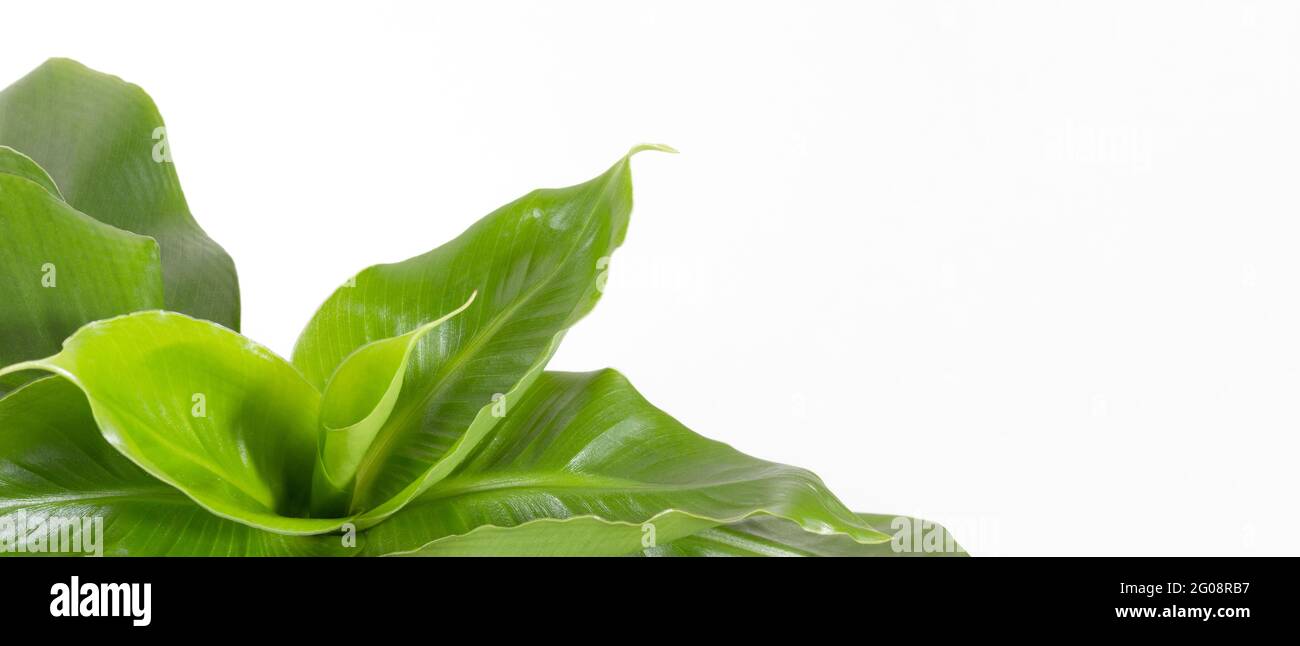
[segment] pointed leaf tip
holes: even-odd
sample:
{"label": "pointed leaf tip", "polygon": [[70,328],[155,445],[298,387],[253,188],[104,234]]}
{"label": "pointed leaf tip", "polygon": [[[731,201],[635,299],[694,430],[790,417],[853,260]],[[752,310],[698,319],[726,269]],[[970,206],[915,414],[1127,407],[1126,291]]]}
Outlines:
{"label": "pointed leaf tip", "polygon": [[630,157],[640,152],[651,150],[675,154],[679,154],[679,151],[672,147],[664,144],[653,144],[648,143],[635,146],[628,152],[627,156]]}

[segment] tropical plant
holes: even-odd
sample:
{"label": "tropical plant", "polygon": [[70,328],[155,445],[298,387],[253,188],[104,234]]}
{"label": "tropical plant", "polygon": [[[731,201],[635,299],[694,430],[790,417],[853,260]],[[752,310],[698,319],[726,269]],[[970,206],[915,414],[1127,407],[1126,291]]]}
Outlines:
{"label": "tropical plant", "polygon": [[641,150],[671,151],[666,146],[639,146],[591,181],[566,188],[535,190],[487,215],[449,243],[407,261],[365,268],[332,293],[308,323],[288,361],[239,334],[239,294],[233,262],[192,218],[170,159],[162,118],[140,88],[65,59],[46,62],[0,95],[0,394],[0,547],[38,534],[57,517],[103,518],[104,552],[117,555],[351,555],[891,554],[890,517],[853,514],[807,470],[759,460],[696,434],[645,400],[621,374],[609,369],[585,374],[544,371],[565,332],[600,300],[610,255],[623,243],[632,206],[630,157]]}

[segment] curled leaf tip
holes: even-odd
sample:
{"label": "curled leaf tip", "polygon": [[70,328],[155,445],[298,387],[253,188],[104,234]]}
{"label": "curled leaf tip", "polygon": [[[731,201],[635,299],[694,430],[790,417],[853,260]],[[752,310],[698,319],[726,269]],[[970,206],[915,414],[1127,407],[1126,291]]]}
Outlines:
{"label": "curled leaf tip", "polygon": [[635,146],[630,150],[627,156],[630,157],[639,152],[650,150],[660,151],[668,153],[677,154],[679,151],[672,147],[664,144],[651,144],[647,143]]}
{"label": "curled leaf tip", "polygon": [[450,314],[449,316],[453,316],[462,312],[470,306],[475,300],[479,292],[476,288],[470,295],[463,305],[462,305]]}
{"label": "curled leaf tip", "polygon": [[476,288],[464,303],[455,309],[432,321],[426,323],[407,334],[421,335],[428,331],[433,329],[457,316],[467,310],[475,300],[479,292]]}

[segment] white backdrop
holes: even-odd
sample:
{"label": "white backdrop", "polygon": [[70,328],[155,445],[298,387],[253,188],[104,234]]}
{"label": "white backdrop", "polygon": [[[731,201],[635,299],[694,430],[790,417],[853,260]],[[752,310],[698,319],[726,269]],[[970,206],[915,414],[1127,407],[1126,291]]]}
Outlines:
{"label": "white backdrop", "polygon": [[4,8],[0,86],[52,56],[67,56],[140,84],[158,101],[187,197],[198,220],[234,257],[242,279],[244,332],[285,355],[313,310],[341,280],[366,265],[403,259],[443,243],[487,212],[535,187],[568,185],[594,176],[637,142],[668,142],[682,155],[640,154],[634,164],[638,202],[626,246],[615,256],[606,299],[568,337],[552,367],[575,370],[617,366],[652,400],[691,427],[752,454],[812,468],[855,510],[923,515],[947,523],[976,554],[1296,554],[1300,371],[1300,198],[1295,187],[1300,168],[1300,10],[1294,4],[1253,2],[1103,2],[645,3],[239,4],[18,3]]}

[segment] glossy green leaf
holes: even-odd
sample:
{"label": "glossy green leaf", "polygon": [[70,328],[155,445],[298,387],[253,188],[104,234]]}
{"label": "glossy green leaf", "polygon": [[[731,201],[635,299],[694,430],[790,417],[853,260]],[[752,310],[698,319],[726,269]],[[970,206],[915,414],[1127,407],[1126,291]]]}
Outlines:
{"label": "glossy green leaf", "polygon": [[70,205],[101,222],[156,239],[161,249],[166,308],[239,329],[239,294],[234,264],[224,250],[205,234],[190,213],[171,159],[163,121],[151,98],[139,87],[65,59],[51,59],[0,93],[0,143],[30,155],[53,179]]}
{"label": "glossy green leaf", "polygon": [[[157,245],[152,239],[114,228],[82,214],[57,197],[57,192],[40,182],[41,169],[27,164],[25,158],[5,148],[0,153],[0,196],[0,326],[0,366],[57,353],[63,340],[87,322],[163,305],[163,285]],[[22,374],[0,378],[0,393],[6,392],[25,380]]]}
{"label": "glossy green leaf", "polygon": [[847,540],[864,544],[887,542],[889,537],[846,509],[810,471],[751,458],[724,444],[697,435],[641,397],[620,374],[609,370],[593,373],[545,373],[451,476],[439,481],[395,515],[367,532],[367,553],[444,555],[469,554],[623,555],[653,544],[666,544],[712,527],[764,516],[786,519],[807,532],[842,536]]}
{"label": "glossy green leaf", "polygon": [[863,544],[842,535],[828,535],[809,532],[786,520],[772,517],[755,517],[733,524],[706,529],[686,537],[644,549],[640,554],[646,556],[805,556],[854,557],[941,557],[969,555],[954,542],[950,546],[946,541],[933,550],[901,540],[894,528],[911,528],[914,524],[947,535],[947,529],[928,521],[907,517],[872,514],[858,514],[866,523],[893,536],[889,542]]}
{"label": "glossy green leaf", "polygon": [[347,526],[363,530],[356,540],[369,554],[724,555],[881,555],[897,552],[882,526],[893,518],[851,514],[810,472],[753,458],[695,434],[648,403],[613,370],[587,374],[542,373],[566,331],[594,307],[603,290],[611,256],[626,236],[632,205],[630,158],[639,146],[596,179],[569,188],[537,190],[485,216],[455,240],[415,259],[365,269],[327,299],[299,338],[292,365],[238,334],[239,294],[233,263],[194,221],[178,184],[161,116],[139,87],[55,58],[0,93],[0,396],[40,371],[56,374],[24,384],[0,400],[0,553],[20,538],[33,539],[57,519],[102,519],[105,554],[281,555],[355,553],[335,532]]}
{"label": "glossy green leaf", "polygon": [[508,405],[543,368],[566,329],[593,308],[602,291],[611,253],[623,242],[632,205],[630,156],[640,149],[665,147],[647,146],[635,149],[598,178],[570,188],[537,190],[489,214],[454,240],[426,254],[400,263],[370,267],[339,289],[322,306],[299,339],[292,360],[312,384],[321,388],[347,356],[369,343],[405,334],[457,307],[476,289],[481,295],[470,310],[421,336],[412,352],[400,394],[392,410],[357,466],[347,511],[361,513],[363,525],[380,520],[451,470],[495,423],[492,406]]}
{"label": "glossy green leaf", "polygon": [[[48,550],[56,546],[48,540],[48,528],[73,525],[91,532],[77,538],[91,540],[75,545],[84,553],[101,552],[105,555],[168,556],[351,555],[358,549],[345,547],[340,536],[290,536],[263,531],[213,515],[173,487],[158,480],[121,455],[101,437],[84,395],[70,382],[60,377],[47,377],[31,383],[0,400],[0,555],[36,554],[25,550],[38,545]],[[56,543],[61,552],[44,554],[63,555],[75,554],[70,543]],[[99,543],[95,531],[103,532]]]}
{"label": "glossy green leaf", "polygon": [[176,487],[215,514],[276,532],[302,534],[329,532],[341,526],[342,519],[306,519],[312,473],[315,461],[319,395],[287,362],[257,344],[221,326],[176,313],[148,311],[92,323],[71,336],[57,355],[4,368],[3,372],[28,369],[46,370],[68,378],[85,393],[102,435],[122,453],[157,478]]}
{"label": "glossy green leaf", "polygon": [[333,507],[341,506],[337,513],[345,513],[347,502],[345,498],[357,469],[377,434],[395,406],[404,381],[411,354],[423,336],[469,307],[477,296],[475,291],[465,303],[455,310],[406,334],[370,343],[351,354],[339,367],[329,381],[322,396],[320,419],[321,424],[320,456],[313,488],[313,509],[328,515]]}

